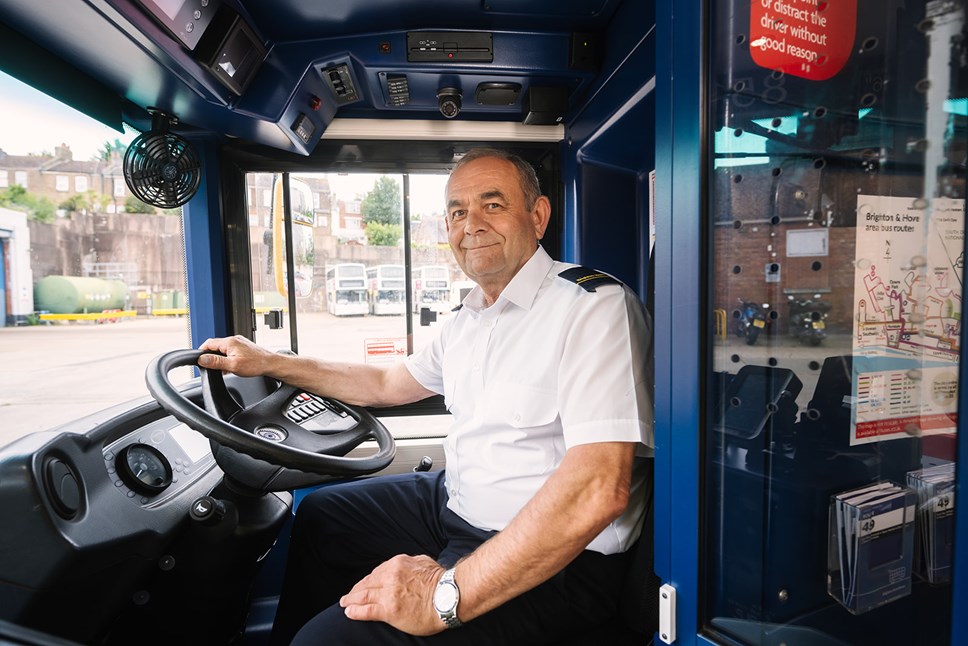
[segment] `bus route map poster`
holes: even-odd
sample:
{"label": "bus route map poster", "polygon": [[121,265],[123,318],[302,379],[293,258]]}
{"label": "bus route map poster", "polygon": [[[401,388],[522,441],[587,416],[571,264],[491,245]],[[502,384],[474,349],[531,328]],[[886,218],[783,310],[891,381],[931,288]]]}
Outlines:
{"label": "bus route map poster", "polygon": [[954,432],[957,421],[958,368],[963,286],[964,199],[935,198],[928,210],[923,200],[913,198],[858,195],[856,235],[852,383],[853,406],[850,445],[914,436]]}

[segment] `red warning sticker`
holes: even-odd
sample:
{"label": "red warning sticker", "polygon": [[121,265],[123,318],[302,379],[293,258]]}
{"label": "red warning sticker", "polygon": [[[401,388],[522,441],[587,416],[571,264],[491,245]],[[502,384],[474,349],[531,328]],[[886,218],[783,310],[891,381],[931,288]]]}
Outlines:
{"label": "red warning sticker", "polygon": [[751,0],[750,48],[753,61],[761,67],[812,80],[826,80],[838,73],[849,59],[855,38],[857,6],[855,0]]}

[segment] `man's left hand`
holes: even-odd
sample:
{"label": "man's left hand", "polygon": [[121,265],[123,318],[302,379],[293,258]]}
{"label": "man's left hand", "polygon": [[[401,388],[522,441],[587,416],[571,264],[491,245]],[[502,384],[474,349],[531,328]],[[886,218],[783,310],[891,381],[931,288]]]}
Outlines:
{"label": "man's left hand", "polygon": [[445,627],[433,607],[433,596],[438,580],[445,570],[428,556],[416,556],[398,555],[381,564],[354,586],[352,590],[340,599],[340,606],[344,608],[347,617],[354,620],[381,621],[411,635],[426,636],[442,632]]}

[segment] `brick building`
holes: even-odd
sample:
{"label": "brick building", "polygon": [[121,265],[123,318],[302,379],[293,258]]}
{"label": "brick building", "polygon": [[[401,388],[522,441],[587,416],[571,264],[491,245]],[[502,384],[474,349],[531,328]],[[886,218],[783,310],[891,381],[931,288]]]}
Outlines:
{"label": "brick building", "polygon": [[87,196],[93,209],[111,213],[123,212],[126,199],[130,194],[124,181],[121,156],[114,152],[109,160],[96,160],[82,161],[73,159],[73,154],[66,143],[56,147],[54,154],[30,155],[11,155],[0,149],[0,192],[14,185],[21,186],[32,195],[49,199],[59,210],[64,202],[75,196]]}

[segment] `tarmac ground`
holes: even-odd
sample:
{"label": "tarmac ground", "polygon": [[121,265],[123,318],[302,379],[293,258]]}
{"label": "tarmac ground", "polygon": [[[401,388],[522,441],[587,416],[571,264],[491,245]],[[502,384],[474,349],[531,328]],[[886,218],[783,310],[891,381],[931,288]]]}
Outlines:
{"label": "tarmac ground", "polygon": [[[183,317],[139,317],[100,324],[91,321],[59,322],[48,325],[0,328],[0,447],[30,432],[52,429],[64,423],[123,402],[148,395],[143,374],[150,360],[165,352],[190,347],[188,319]],[[406,341],[406,330],[402,317],[334,317],[326,313],[299,313],[299,353],[346,361],[363,361],[366,350],[365,340],[393,339]],[[288,347],[288,318],[282,330],[267,330],[260,317],[257,341],[274,349]],[[421,327],[415,315],[414,344],[425,343],[436,331],[437,325]],[[172,373],[172,382],[181,383],[192,378],[191,369],[185,368]]]}

